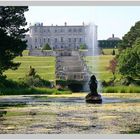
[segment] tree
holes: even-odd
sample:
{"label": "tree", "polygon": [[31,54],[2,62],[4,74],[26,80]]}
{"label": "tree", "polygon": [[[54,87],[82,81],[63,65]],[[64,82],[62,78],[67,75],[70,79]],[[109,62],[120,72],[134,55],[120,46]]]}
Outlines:
{"label": "tree", "polygon": [[23,49],[24,50],[25,50],[27,46],[26,44],[26,40],[24,40],[25,34],[28,30],[29,29],[25,29],[25,27],[27,24],[26,20],[24,16],[24,12],[28,11],[28,7],[16,6],[0,6],[0,76],[2,76],[2,75],[5,70],[12,69],[14,70],[17,69],[20,64],[21,63],[17,63],[13,62],[13,59],[18,56],[22,56]]}
{"label": "tree", "polygon": [[135,42],[133,46],[132,44],[132,48],[128,48],[125,50],[122,51],[124,52],[120,54],[118,58],[118,68],[120,73],[124,76],[128,76],[134,78],[140,78],[140,38],[137,38],[137,40]]}
{"label": "tree", "polygon": [[112,55],[115,55],[115,50],[113,48]]}
{"label": "tree", "polygon": [[35,69],[30,66],[30,68],[29,72],[27,76],[31,76],[35,77],[36,76],[36,72]]}
{"label": "tree", "polygon": [[117,65],[117,60],[118,59],[114,58],[109,62],[109,66],[105,68],[108,70],[112,72],[113,76],[113,81],[117,78],[115,76]]}
{"label": "tree", "polygon": [[45,44],[42,50],[51,50],[51,48],[49,44]]}
{"label": "tree", "polygon": [[130,31],[126,34],[124,36],[122,39],[122,40],[119,44],[119,50],[120,52],[125,49],[127,48],[131,48],[134,43],[139,36],[140,38],[140,21],[139,21],[137,22],[136,22],[134,26],[131,27]]}
{"label": "tree", "polygon": [[86,44],[81,44],[79,49],[87,49],[87,48]]}

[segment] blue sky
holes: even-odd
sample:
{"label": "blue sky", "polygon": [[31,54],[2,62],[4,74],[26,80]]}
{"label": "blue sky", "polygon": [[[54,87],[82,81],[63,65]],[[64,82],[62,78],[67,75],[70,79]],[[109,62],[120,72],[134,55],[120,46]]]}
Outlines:
{"label": "blue sky", "polygon": [[76,24],[77,25],[82,24],[83,20],[87,25],[90,22],[94,22],[98,27],[98,39],[106,39],[112,35],[114,32],[115,36],[116,36],[121,38],[124,34],[128,32],[131,27],[132,26],[138,21],[140,20],[140,6],[31,6],[30,8],[29,6],[29,11],[25,13],[25,17],[26,17],[28,23],[43,22],[44,25],[52,25],[50,24],[57,25],[64,25],[65,20],[69,26],[70,25]]}

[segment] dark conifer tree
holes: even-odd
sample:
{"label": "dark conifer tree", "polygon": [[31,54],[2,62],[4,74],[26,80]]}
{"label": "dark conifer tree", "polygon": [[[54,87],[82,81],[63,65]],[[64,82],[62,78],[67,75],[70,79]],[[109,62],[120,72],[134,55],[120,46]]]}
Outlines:
{"label": "dark conifer tree", "polygon": [[24,14],[24,12],[28,11],[28,7],[22,6],[0,6],[0,76],[2,76],[2,75],[5,70],[12,69],[17,69],[20,64],[21,63],[17,63],[13,62],[13,59],[18,56],[22,56],[22,52],[26,49],[27,45],[26,46],[25,33],[29,30],[24,28],[27,24]]}

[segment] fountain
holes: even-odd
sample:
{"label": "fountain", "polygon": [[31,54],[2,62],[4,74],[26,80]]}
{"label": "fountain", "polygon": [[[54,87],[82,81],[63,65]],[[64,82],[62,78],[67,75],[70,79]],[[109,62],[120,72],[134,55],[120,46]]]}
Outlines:
{"label": "fountain", "polygon": [[[89,86],[90,92],[85,98],[86,98],[86,102],[91,103],[102,103],[102,99],[100,94],[98,94],[97,89],[97,84],[98,86],[97,82],[96,77],[98,78],[98,73],[97,75],[98,69],[98,60],[99,50],[97,40],[97,27],[94,23],[90,23],[88,27],[86,32],[87,34],[86,43],[87,41],[88,48],[88,52],[89,54],[87,55],[92,56],[93,56],[95,57],[90,59],[92,59],[91,63],[92,61],[91,66],[92,64],[92,69],[91,71],[92,75],[89,82]],[[99,88],[101,88],[100,85],[99,83]],[[96,59],[93,58],[97,57],[96,58]]]}

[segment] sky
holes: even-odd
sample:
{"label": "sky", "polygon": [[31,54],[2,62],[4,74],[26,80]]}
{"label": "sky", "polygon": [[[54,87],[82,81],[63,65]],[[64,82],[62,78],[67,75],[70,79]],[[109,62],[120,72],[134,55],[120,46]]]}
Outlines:
{"label": "sky", "polygon": [[29,23],[43,22],[43,25],[52,25],[50,24],[57,25],[64,25],[64,22],[67,22],[67,25],[82,25],[83,21],[86,24],[92,22],[98,26],[98,38],[99,40],[104,39],[106,39],[112,36],[113,33],[116,37],[122,38],[130,29],[132,25],[133,26],[134,26],[136,22],[140,20],[140,6],[29,6],[29,11],[25,13],[25,16],[29,27]]}

